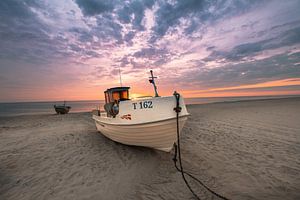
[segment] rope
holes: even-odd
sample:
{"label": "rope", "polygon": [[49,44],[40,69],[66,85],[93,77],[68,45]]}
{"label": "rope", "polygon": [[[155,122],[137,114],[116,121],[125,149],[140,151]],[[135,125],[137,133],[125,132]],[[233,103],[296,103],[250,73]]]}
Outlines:
{"label": "rope", "polygon": [[[194,176],[189,173],[184,171],[182,164],[180,143],[179,130],[179,112],[181,112],[181,108],[179,105],[180,94],[175,91],[174,94],[174,95],[176,99],[176,106],[174,109],[174,110],[176,113],[177,131],[177,146],[175,142],[174,145],[175,153],[173,159],[175,167],[177,170],[177,171],[181,172],[182,176],[183,179],[186,185],[197,200],[200,200],[200,198],[193,190],[187,181],[185,177],[185,175],[187,175],[192,178],[199,183],[206,189],[214,195],[224,200],[229,200],[229,199],[215,192],[208,187],[201,181]],[[179,160],[180,168],[178,168],[177,163],[177,150],[178,152],[178,156]]]}

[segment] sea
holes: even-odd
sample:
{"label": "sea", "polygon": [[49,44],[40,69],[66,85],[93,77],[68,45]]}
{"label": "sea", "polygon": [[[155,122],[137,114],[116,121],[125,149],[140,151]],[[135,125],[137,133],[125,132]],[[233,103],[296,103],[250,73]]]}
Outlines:
{"label": "sea", "polygon": [[[55,114],[54,105],[60,105],[64,102],[50,101],[43,102],[12,102],[0,103],[0,117],[7,116],[27,115],[44,114]],[[197,104],[217,103],[220,102],[231,102],[240,101],[257,100],[268,99],[285,98],[298,97],[300,96],[288,95],[290,96],[284,95],[286,96],[254,96],[248,97],[250,96],[244,97],[214,97],[184,98],[186,105]],[[71,113],[82,112],[89,112],[95,109],[99,108],[103,108],[104,100],[86,100],[82,101],[68,101],[66,104],[72,107],[70,111]]]}

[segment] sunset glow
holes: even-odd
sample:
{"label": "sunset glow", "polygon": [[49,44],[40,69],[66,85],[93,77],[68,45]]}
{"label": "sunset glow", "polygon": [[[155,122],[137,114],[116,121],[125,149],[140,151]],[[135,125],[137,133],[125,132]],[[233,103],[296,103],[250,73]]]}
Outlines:
{"label": "sunset glow", "polygon": [[[296,78],[294,79],[286,79],[261,83],[231,87],[221,88],[217,88],[205,90],[191,90],[182,92],[187,96],[192,97],[217,97],[240,96],[253,96],[286,95],[300,95],[300,89],[299,91],[300,82],[300,78]],[[296,87],[294,89],[286,90],[286,86],[292,86]],[[261,90],[254,90],[256,89],[263,89]]]}
{"label": "sunset glow", "polygon": [[274,95],[300,95],[300,1],[295,0],[285,1],[199,1],[195,0],[179,1],[155,1],[149,0],[127,1],[77,0],[29,1],[5,0],[0,2],[0,84],[0,102],[21,101],[46,101],[104,99],[103,90],[120,85],[119,70],[122,76],[122,84],[131,87],[132,97],[153,95],[153,87],[148,81],[150,68],[157,77],[159,95],[171,95],[175,89],[187,97],[255,96]]}

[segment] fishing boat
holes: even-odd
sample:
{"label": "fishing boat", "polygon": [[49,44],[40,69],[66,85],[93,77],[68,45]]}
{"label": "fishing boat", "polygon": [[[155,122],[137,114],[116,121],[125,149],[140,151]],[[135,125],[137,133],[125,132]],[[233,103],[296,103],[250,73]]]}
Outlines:
{"label": "fishing boat", "polygon": [[[177,115],[174,109],[177,103],[175,95],[163,97],[159,96],[156,87],[152,70],[151,71],[151,76],[149,81],[154,85],[155,97],[148,97],[129,99],[129,91],[130,87],[116,87],[107,89],[104,93],[105,95],[105,100],[104,111],[96,110],[93,111],[93,118],[96,124],[97,130],[107,137],[117,142],[129,145],[150,147],[156,149],[168,152],[172,149],[173,145],[177,138]],[[184,100],[181,96],[178,100],[181,111],[178,116],[179,132],[181,131],[189,115],[189,114],[184,103]]]}
{"label": "fishing boat", "polygon": [[54,105],[55,110],[57,114],[66,114],[70,111],[71,107],[72,106],[67,106],[65,100],[63,105]]}

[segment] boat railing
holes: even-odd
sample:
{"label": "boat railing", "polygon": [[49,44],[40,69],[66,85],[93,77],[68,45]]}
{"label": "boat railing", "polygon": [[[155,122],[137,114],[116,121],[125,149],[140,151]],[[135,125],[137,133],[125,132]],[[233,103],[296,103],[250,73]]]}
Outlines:
{"label": "boat railing", "polygon": [[100,117],[108,117],[107,114],[108,113],[103,111],[101,112],[100,113]]}
{"label": "boat railing", "polygon": [[92,110],[92,115],[94,115],[102,117],[107,117],[107,112],[98,110],[99,109],[94,109],[96,110]]}

